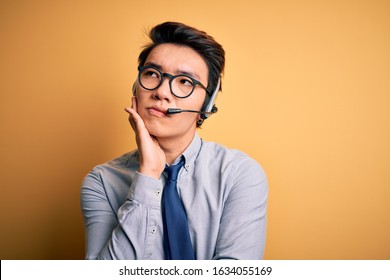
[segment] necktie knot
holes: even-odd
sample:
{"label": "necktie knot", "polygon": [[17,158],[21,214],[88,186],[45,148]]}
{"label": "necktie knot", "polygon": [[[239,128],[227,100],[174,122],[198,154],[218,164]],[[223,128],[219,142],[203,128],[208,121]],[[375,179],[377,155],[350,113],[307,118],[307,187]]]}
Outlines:
{"label": "necktie knot", "polygon": [[168,166],[165,168],[165,172],[166,170],[168,175],[168,180],[176,181],[177,180],[178,174],[181,168],[184,164],[184,160],[182,159],[178,164],[170,166]]}

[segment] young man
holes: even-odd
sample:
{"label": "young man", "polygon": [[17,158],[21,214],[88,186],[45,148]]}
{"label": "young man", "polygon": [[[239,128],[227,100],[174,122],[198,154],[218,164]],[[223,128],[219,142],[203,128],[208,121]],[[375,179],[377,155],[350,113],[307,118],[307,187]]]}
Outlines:
{"label": "young man", "polygon": [[86,231],[86,259],[262,259],[264,250],[266,229],[266,210],[268,190],[266,174],[255,161],[240,151],[228,149],[218,144],[202,141],[195,130],[212,113],[216,111],[213,103],[215,96],[220,89],[220,77],[225,65],[224,50],[212,37],[203,32],[180,23],[166,22],[153,28],[150,33],[151,43],[144,48],[139,57],[139,73],[133,89],[132,107],[124,109],[129,113],[129,121],[136,135],[137,149],[109,162],[95,167],[84,179],[81,191],[81,201]]}

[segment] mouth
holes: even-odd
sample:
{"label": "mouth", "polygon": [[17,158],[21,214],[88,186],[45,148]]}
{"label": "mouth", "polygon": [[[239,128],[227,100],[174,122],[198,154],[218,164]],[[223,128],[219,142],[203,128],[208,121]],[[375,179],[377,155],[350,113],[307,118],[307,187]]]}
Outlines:
{"label": "mouth", "polygon": [[156,107],[155,106],[147,108],[147,110],[149,113],[151,115],[159,117],[163,117],[167,116],[167,110],[163,108],[159,107]]}

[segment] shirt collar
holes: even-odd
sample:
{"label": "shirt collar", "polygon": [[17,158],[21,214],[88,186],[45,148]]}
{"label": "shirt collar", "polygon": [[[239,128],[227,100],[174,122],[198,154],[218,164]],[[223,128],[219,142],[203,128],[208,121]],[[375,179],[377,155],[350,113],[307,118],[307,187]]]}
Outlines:
{"label": "shirt collar", "polygon": [[[184,157],[185,161],[184,167],[187,172],[193,166],[196,159],[198,155],[202,144],[202,140],[201,139],[197,133],[195,133],[194,137],[191,143],[183,153],[182,156]],[[181,158],[180,156],[179,159]]]}

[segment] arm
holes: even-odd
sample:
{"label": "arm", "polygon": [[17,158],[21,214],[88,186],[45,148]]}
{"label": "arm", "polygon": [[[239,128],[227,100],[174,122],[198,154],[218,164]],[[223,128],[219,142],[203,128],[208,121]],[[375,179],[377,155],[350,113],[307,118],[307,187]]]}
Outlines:
{"label": "arm", "polygon": [[232,168],[228,179],[232,185],[224,207],[220,223],[220,227],[216,247],[216,253],[213,259],[262,259],[264,252],[266,236],[266,212],[268,192],[268,185],[266,176],[263,170],[254,160],[249,158],[239,162],[238,166]]}
{"label": "arm", "polygon": [[84,179],[81,191],[81,204],[84,218],[86,233],[86,259],[141,259],[148,258],[155,248],[153,244],[156,237],[153,227],[156,223],[157,213],[159,213],[160,201],[158,196],[156,196],[156,189],[161,189],[161,181],[147,177],[137,173],[131,186],[124,204],[116,211],[112,206],[107,196],[106,191],[98,172],[94,169]]}
{"label": "arm", "polygon": [[[162,185],[159,179],[165,165],[165,155],[159,146],[157,140],[150,135],[137,111],[137,100],[133,98],[132,108],[125,108],[129,115],[129,121],[135,133],[138,148],[140,165],[139,170],[131,184],[126,200],[120,208],[111,205],[102,179],[97,171],[93,171],[85,178],[81,192],[81,200],[86,228],[87,258],[122,259],[140,259],[150,257],[153,252],[153,241],[155,237],[157,220],[159,216]],[[115,183],[109,178],[105,178],[105,184]]]}

